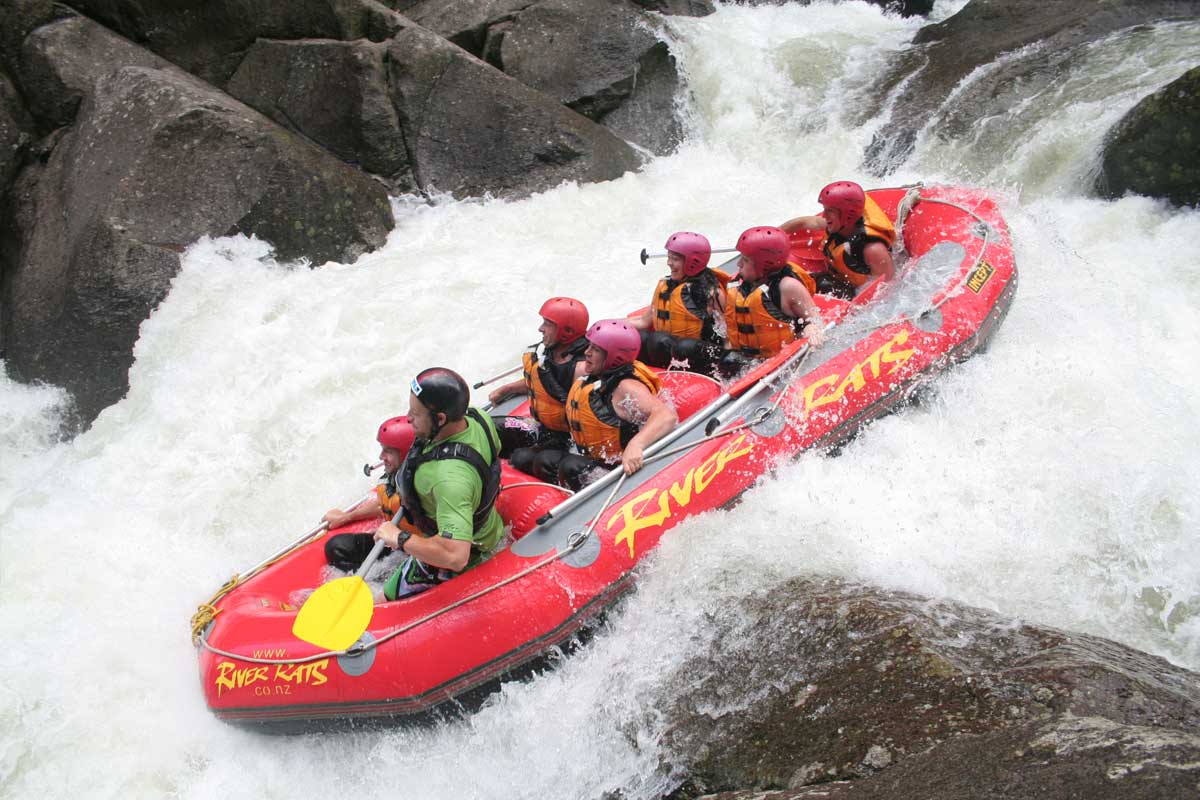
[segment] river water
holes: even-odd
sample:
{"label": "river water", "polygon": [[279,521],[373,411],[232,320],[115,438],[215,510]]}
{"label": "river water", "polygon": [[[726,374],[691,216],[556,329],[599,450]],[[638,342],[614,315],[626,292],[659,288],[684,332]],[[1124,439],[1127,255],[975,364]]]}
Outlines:
{"label": "river water", "polygon": [[[980,121],[968,138],[949,143],[925,134],[909,160],[883,182],[861,173],[860,154],[884,119],[859,125],[848,111],[921,24],[852,3],[723,9],[708,18],[671,20],[672,42],[692,94],[681,100],[690,138],[679,151],[615,182],[560,188],[522,201],[394,202],[399,223],[386,247],[353,263],[312,270],[275,262],[264,244],[238,237],[193,245],[169,296],[141,329],[128,395],[70,443],[55,439],[63,396],[53,387],[28,387],[0,378],[0,797],[246,797],[414,795],[429,798],[657,796],[672,788],[658,710],[684,690],[663,677],[706,647],[705,613],[792,575],[830,574],[981,606],[1021,620],[1105,636],[1200,670],[1199,419],[1200,279],[1189,255],[1200,240],[1200,214],[1139,198],[1099,202],[1087,190],[1103,134],[1134,102],[1180,75],[1200,48],[1200,24],[1162,26],[1121,35],[1079,52],[1053,86],[971,111]],[[370,485],[358,469],[376,454],[372,436],[380,419],[405,411],[408,378],[425,365],[444,364],[476,379],[510,368],[522,346],[537,339],[537,307],[547,295],[585,298],[595,320],[645,303],[661,267],[642,267],[636,255],[678,229],[700,230],[727,247],[743,228],[813,212],[818,187],[842,176],[887,186],[918,180],[978,185],[996,192],[1014,233],[1021,282],[1015,304],[989,351],[937,379],[921,403],[873,425],[836,457],[805,456],[756,488],[732,511],[705,515],[680,525],[643,567],[639,585],[588,645],[529,682],[510,684],[471,717],[434,727],[359,734],[271,738],[231,728],[208,715],[199,689],[186,620],[224,580],[310,528],[326,508],[352,501]],[[938,5],[942,17],[964,3]]]}

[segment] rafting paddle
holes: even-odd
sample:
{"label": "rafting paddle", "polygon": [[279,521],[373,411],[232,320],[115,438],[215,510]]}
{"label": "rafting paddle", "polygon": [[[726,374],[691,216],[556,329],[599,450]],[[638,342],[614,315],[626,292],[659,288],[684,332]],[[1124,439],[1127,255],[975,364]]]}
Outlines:
{"label": "rafting paddle", "polygon": [[[321,586],[307,599],[297,615],[292,631],[297,638],[326,650],[335,651],[345,650],[357,641],[369,625],[374,609],[374,597],[363,577],[380,554],[385,545],[384,540],[377,540],[372,550],[355,575],[336,579]],[[394,522],[401,518],[399,512]]]}

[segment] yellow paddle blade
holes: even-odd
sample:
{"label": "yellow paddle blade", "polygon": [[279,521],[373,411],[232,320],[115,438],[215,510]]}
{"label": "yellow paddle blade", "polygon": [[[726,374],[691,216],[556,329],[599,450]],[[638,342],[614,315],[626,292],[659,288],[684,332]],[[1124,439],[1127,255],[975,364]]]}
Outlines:
{"label": "yellow paddle blade", "polygon": [[371,590],[359,576],[347,576],[327,583],[318,588],[305,602],[299,612],[293,625],[292,632],[297,638],[326,650],[344,650],[356,642],[365,631],[373,615],[374,603]]}

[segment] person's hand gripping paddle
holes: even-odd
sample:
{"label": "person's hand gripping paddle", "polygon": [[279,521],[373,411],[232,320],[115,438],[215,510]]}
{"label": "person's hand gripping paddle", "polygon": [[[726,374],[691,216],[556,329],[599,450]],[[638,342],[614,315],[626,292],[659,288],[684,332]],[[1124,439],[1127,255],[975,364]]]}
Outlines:
{"label": "person's hand gripping paddle", "polygon": [[[372,592],[363,577],[386,545],[379,539],[355,575],[336,579],[321,586],[307,599],[297,615],[291,631],[297,638],[326,650],[337,651],[345,650],[357,641],[367,629],[373,614],[374,600]],[[403,512],[398,512],[392,520],[393,524],[399,524]]]}

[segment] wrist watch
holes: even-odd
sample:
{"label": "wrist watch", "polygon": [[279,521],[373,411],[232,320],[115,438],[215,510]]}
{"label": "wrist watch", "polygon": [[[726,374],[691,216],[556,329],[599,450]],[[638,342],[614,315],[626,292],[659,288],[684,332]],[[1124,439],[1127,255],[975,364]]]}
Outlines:
{"label": "wrist watch", "polygon": [[397,538],[397,544],[394,549],[399,552],[404,553],[404,547],[407,541],[411,538],[412,534],[410,532],[401,530]]}

